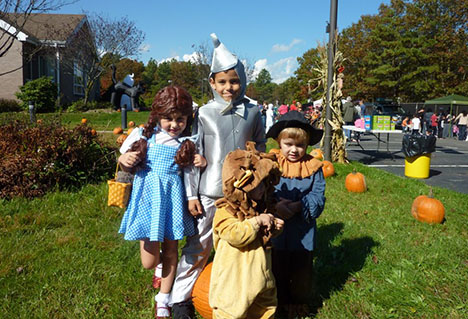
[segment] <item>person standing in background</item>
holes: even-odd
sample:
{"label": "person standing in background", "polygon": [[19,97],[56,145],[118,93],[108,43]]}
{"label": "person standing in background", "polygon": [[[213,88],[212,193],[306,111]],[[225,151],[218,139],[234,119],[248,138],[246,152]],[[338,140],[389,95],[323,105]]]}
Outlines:
{"label": "person standing in background", "polygon": [[431,124],[432,131],[434,136],[437,136],[438,134],[438,115],[434,112],[431,116],[430,120]]}
{"label": "person standing in background", "polygon": [[468,115],[466,111],[462,111],[455,119],[454,121],[457,122],[458,129],[459,131],[458,136],[458,140],[465,140],[466,138],[466,129],[468,122]]}
{"label": "person standing in background", "polygon": [[[352,102],[352,97],[348,96],[345,103],[343,105],[343,120],[346,126],[347,125],[354,125],[354,119],[356,114],[356,110]],[[351,130],[344,130],[347,141],[351,141]]]}

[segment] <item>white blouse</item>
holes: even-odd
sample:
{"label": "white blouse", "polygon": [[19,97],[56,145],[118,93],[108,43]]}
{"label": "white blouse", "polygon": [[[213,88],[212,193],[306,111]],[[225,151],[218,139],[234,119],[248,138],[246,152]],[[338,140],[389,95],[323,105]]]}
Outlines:
{"label": "white blouse", "polygon": [[[188,167],[184,168],[183,173],[184,183],[186,192],[187,200],[198,199],[198,195],[196,191],[196,185],[198,185],[198,180],[196,184],[196,178],[198,178],[198,173],[193,165]],[[163,130],[158,127],[155,129],[156,133],[155,140],[156,144],[161,144],[170,146],[174,147],[178,147],[185,138],[181,139],[177,137],[173,137]],[[121,154],[126,153],[130,148],[133,143],[142,138],[143,128],[139,127],[135,128],[125,140],[120,149]]]}

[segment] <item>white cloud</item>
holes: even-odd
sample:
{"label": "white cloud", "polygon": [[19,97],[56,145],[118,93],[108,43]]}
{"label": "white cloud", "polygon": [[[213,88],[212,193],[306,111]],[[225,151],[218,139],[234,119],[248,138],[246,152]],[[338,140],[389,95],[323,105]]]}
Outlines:
{"label": "white cloud", "polygon": [[183,61],[188,62],[196,63],[197,62],[200,60],[200,53],[198,52],[194,52],[191,54],[184,54],[183,57]]}
{"label": "white cloud", "polygon": [[172,56],[174,57],[169,57],[161,60],[159,61],[158,62],[158,63],[169,62],[173,60],[180,61],[180,57],[178,56]]}
{"label": "white cloud", "polygon": [[273,45],[272,50],[272,52],[286,52],[290,50],[296,45],[304,41],[300,39],[293,39],[291,43],[289,45],[281,44],[277,44]]}
{"label": "white cloud", "polygon": [[147,43],[142,43],[144,44],[141,44],[138,50],[142,53],[145,53],[150,51],[151,45]]}
{"label": "white cloud", "polygon": [[254,64],[253,78],[255,79],[258,75],[262,69],[267,69],[268,71],[267,64],[267,59],[261,59],[257,61]]}
{"label": "white cloud", "polygon": [[279,84],[283,82],[293,75],[298,66],[297,57],[288,57],[268,65],[267,59],[261,59],[255,62],[254,67],[254,79],[262,69],[266,69],[270,74],[272,78],[272,82]]}
{"label": "white cloud", "polygon": [[184,54],[181,60],[180,56],[174,53],[171,57],[169,57],[159,60],[158,63],[169,62],[173,60],[180,61],[189,62],[189,61],[193,63],[197,62],[197,58],[199,54],[200,53],[194,52],[190,54]]}

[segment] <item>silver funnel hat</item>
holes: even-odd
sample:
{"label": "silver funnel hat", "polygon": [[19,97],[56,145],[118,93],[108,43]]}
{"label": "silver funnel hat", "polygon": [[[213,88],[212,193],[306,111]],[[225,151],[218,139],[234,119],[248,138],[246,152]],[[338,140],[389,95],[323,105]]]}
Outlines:
{"label": "silver funnel hat", "polygon": [[214,47],[212,63],[211,68],[211,73],[216,73],[228,70],[234,67],[238,62],[238,58],[227,49],[219,40],[215,33],[209,34],[212,39]]}
{"label": "silver funnel hat", "polygon": [[[240,80],[241,87],[241,91],[239,95],[235,100],[230,102],[234,105],[238,104],[246,98],[244,96],[246,88],[247,80],[245,73],[244,66],[240,60],[225,47],[223,43],[221,43],[215,33],[209,34],[212,39],[214,45],[213,58],[212,60],[210,77],[214,74],[232,69],[234,69],[238,76]],[[224,105],[230,104],[226,101],[212,88],[215,100],[220,103]]]}

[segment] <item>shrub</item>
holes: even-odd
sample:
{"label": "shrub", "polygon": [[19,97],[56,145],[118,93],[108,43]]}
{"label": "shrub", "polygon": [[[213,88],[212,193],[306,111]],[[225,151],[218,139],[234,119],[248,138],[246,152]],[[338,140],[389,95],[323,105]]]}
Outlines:
{"label": "shrub", "polygon": [[71,189],[80,187],[87,183],[100,182],[109,178],[114,171],[116,163],[115,158],[115,149],[106,146],[93,135],[90,127],[84,124],[77,126],[73,129],[68,129],[56,122],[43,123],[32,126],[25,121],[18,120],[0,127],[4,133],[0,143],[0,189],[0,198],[8,199],[19,196],[28,198],[41,196],[50,190],[59,189]]}
{"label": "shrub", "polygon": [[16,93],[17,98],[21,100],[23,108],[26,110],[30,101],[34,102],[35,108],[37,113],[51,112],[55,111],[55,104],[57,96],[57,89],[56,85],[52,81],[51,77],[42,77],[28,82],[24,85],[20,87],[20,92]]}
{"label": "shrub", "polygon": [[9,112],[15,112],[22,111],[22,109],[18,102],[18,101],[11,99],[6,99],[0,98],[0,113]]}

